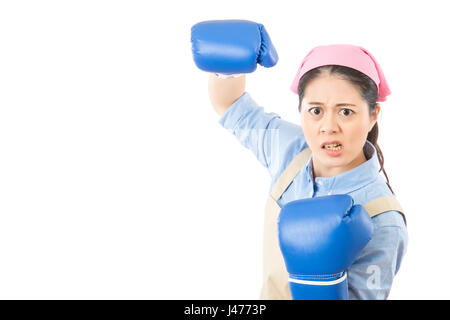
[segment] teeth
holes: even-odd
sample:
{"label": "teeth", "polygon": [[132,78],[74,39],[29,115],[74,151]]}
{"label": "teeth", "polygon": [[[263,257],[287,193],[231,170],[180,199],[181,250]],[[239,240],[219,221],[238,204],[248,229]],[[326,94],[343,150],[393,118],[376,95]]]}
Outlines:
{"label": "teeth", "polygon": [[325,148],[329,150],[336,151],[340,150],[342,147],[341,145],[335,144],[333,145],[325,145]]}

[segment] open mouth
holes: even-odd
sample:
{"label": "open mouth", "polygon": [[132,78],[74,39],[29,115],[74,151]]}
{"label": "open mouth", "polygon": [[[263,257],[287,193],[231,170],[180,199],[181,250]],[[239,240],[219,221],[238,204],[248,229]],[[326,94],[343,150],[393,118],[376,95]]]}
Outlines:
{"label": "open mouth", "polygon": [[321,147],[325,149],[327,150],[336,151],[338,151],[342,149],[342,144],[327,144]]}

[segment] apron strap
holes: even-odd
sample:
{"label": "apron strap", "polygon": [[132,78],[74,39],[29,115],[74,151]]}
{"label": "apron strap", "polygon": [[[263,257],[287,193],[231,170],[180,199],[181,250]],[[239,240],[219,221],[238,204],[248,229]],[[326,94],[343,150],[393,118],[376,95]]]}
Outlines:
{"label": "apron strap", "polygon": [[406,218],[403,210],[399,202],[395,196],[383,196],[370,201],[363,206],[369,214],[370,217],[372,218],[377,215],[389,211],[397,211],[402,214],[406,226]]}
{"label": "apron strap", "polygon": [[271,192],[271,196],[276,202],[292,182],[297,174],[299,173],[308,160],[312,152],[308,146],[307,148],[303,150],[297,155],[293,159],[282,173],[274,185]]}

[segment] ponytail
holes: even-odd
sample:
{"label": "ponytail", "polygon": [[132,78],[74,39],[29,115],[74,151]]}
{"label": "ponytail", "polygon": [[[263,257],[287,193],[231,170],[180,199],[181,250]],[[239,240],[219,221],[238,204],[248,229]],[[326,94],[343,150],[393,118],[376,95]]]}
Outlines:
{"label": "ponytail", "polygon": [[367,140],[372,143],[375,147],[377,152],[378,160],[380,164],[380,168],[379,172],[383,171],[384,174],[386,178],[386,182],[388,186],[392,193],[392,194],[396,195],[390,185],[388,176],[387,175],[384,168],[384,157],[382,152],[377,142],[378,136],[378,123],[376,122],[371,131],[368,133]]}

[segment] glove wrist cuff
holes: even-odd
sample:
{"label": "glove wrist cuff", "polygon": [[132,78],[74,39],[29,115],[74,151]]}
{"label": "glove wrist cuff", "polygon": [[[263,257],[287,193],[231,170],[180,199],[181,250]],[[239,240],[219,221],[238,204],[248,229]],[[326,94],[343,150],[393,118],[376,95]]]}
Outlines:
{"label": "glove wrist cuff", "polygon": [[298,284],[311,285],[322,285],[322,286],[339,284],[347,279],[347,273],[345,272],[334,274],[326,274],[308,275],[304,274],[298,275],[289,274],[289,282]]}
{"label": "glove wrist cuff", "polygon": [[348,291],[347,272],[342,272],[344,273],[331,274],[305,275],[294,274],[296,275],[289,274],[289,285],[293,300],[348,300]]}
{"label": "glove wrist cuff", "polygon": [[234,78],[242,76],[244,74],[227,74],[215,73],[216,76],[221,79],[226,79],[230,77],[234,77]]}

